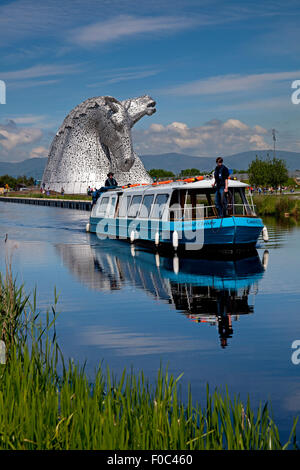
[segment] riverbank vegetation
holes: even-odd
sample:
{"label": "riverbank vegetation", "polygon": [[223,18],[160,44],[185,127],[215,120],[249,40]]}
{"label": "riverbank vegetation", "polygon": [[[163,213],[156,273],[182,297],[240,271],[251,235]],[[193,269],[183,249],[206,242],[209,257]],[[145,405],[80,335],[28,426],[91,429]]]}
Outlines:
{"label": "riverbank vegetation", "polygon": [[[277,217],[277,218],[292,217],[299,221],[300,217],[300,199],[297,198],[297,195],[274,193],[275,194],[267,195],[263,194],[257,195],[258,194],[253,195],[253,201],[256,207],[256,212],[258,216],[264,216],[269,215]],[[47,199],[52,199],[82,201],[91,201],[93,197],[85,195],[69,195],[51,194],[49,195],[38,192],[11,192],[4,197],[30,198]]]}
{"label": "riverbank vegetation", "polygon": [[269,158],[265,159],[259,159],[256,155],[256,159],[252,161],[248,168],[248,175],[250,184],[259,187],[268,187],[277,188],[287,184],[288,180],[288,172],[285,161],[282,159],[278,159],[275,157],[272,159]]}
{"label": "riverbank vegetation", "polygon": [[48,195],[37,190],[29,190],[27,191],[11,191],[5,195],[3,196],[6,197],[30,198],[45,199],[51,199],[74,200],[92,200],[92,197],[87,195],[81,194],[68,194],[62,195],[58,193],[55,193],[51,191],[49,195]]}
{"label": "riverbank vegetation", "polygon": [[29,186],[33,186],[35,182],[34,178],[32,177],[20,176],[16,178],[6,174],[7,175],[1,175],[0,178],[0,187],[6,188],[9,189],[17,189],[20,187]]}
{"label": "riverbank vegetation", "polygon": [[286,195],[263,195],[257,196],[253,196],[253,201],[256,207],[256,211],[259,216],[271,215],[280,218],[289,217],[293,217],[296,219],[300,219],[300,200],[299,198]]}
{"label": "riverbank vegetation", "polygon": [[150,450],[159,449],[284,449],[296,446],[296,419],[293,424],[288,442],[282,444],[279,431],[273,420],[267,404],[253,411],[249,400],[245,404],[237,397],[230,398],[228,392],[210,391],[208,386],[199,403],[195,403],[190,389],[186,403],[179,398],[178,387],[180,379],[160,369],[155,384],[151,385],[142,372],[138,374],[125,372],[118,378],[108,370],[104,372],[100,367],[91,383],[82,368],[64,360],[55,337],[55,326],[57,297],[55,293],[54,306],[43,321],[37,310],[35,293],[30,299],[25,293],[23,286],[18,287],[9,269],[5,278],[0,277],[0,335],[6,346],[6,363],[0,366],[0,449],[45,449],[58,450],[77,449]]}

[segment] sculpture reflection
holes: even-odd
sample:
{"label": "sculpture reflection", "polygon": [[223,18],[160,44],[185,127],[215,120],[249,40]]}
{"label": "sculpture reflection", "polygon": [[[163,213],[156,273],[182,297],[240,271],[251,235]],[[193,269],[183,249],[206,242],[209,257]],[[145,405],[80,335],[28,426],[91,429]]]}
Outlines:
{"label": "sculpture reflection", "polygon": [[221,347],[226,347],[228,340],[233,334],[233,322],[239,320],[240,316],[254,313],[254,297],[257,291],[259,281],[262,277],[268,262],[268,254],[266,250],[261,261],[256,250],[249,258],[231,260],[209,259],[189,259],[165,257],[140,249],[133,248],[121,242],[105,240],[94,245],[68,245],[62,244],[56,246],[63,262],[80,282],[92,289],[102,291],[109,291],[119,290],[128,285],[133,285],[151,294],[153,298],[170,304],[195,323],[212,325],[217,326]]}

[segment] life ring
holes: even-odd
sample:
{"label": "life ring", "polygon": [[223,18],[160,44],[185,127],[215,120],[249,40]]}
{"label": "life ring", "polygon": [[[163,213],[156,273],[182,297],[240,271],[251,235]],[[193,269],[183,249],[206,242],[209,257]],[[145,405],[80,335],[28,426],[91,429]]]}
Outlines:
{"label": "life ring", "polygon": [[161,184],[169,184],[173,182],[173,180],[167,180],[169,181],[164,181],[156,183],[160,185]]}
{"label": "life ring", "polygon": [[203,180],[205,178],[202,176],[196,176],[198,177],[189,178],[181,180],[182,181],[190,183],[190,182],[194,182]]}
{"label": "life ring", "polygon": [[[174,182],[182,182],[188,183],[195,182],[199,181],[204,180],[204,176],[198,176],[196,177],[189,178],[183,179],[178,179]],[[173,183],[174,181],[175,180],[166,180],[168,181],[163,181],[151,183],[152,186],[167,184],[169,184]],[[141,183],[143,184],[138,184],[128,185],[122,186],[122,189],[126,189],[128,188],[140,186],[145,186],[149,184],[145,183]]]}

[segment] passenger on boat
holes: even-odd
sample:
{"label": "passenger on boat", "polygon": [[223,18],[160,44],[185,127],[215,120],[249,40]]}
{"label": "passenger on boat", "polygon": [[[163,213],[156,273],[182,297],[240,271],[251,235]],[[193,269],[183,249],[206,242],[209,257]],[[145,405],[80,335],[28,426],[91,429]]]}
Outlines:
{"label": "passenger on boat", "polygon": [[228,185],[229,171],[227,167],[223,165],[223,161],[222,157],[218,157],[216,160],[217,165],[214,173],[215,181],[213,187],[216,186],[215,203],[218,213],[219,217],[226,217],[227,211],[227,201]]}
{"label": "passenger on boat", "polygon": [[109,189],[108,188],[102,187],[100,189],[96,189],[95,187],[95,189],[92,193],[92,205],[96,204],[97,201],[101,195],[101,193],[105,192]]}
{"label": "passenger on boat", "polygon": [[[102,193],[108,191],[108,190],[110,187],[102,187],[99,189],[95,188],[93,192],[92,193],[92,205],[96,204],[97,200],[98,200]],[[111,186],[112,189],[114,187],[112,186]]]}
{"label": "passenger on boat", "polygon": [[98,199],[100,195],[99,190],[97,190],[96,187],[92,193],[92,205],[96,204],[97,200]]}
{"label": "passenger on boat", "polygon": [[110,171],[107,175],[108,178],[106,179],[105,184],[106,187],[115,187],[117,186],[117,182],[113,176],[115,175],[111,172]]}

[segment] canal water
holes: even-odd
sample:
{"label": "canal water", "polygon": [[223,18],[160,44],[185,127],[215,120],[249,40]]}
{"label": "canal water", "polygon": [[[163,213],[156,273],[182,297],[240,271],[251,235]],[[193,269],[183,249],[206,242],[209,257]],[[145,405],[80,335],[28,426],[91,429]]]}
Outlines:
{"label": "canal water", "polygon": [[[228,390],[246,400],[249,395],[253,408],[267,401],[271,403],[275,420],[279,427],[283,440],[287,439],[293,417],[300,414],[300,283],[300,227],[287,220],[283,226],[272,219],[264,219],[270,234],[269,243],[259,239],[256,252],[246,258],[237,260],[221,259],[166,258],[141,249],[133,249],[129,244],[112,240],[99,240],[96,235],[84,232],[89,213],[80,211],[0,202],[0,268],[4,273],[6,260],[11,257],[14,274],[30,293],[36,286],[39,310],[43,313],[53,305],[55,287],[59,295],[56,329],[59,344],[66,358],[73,358],[76,363],[84,364],[91,378],[99,363],[120,375],[124,368],[138,372],[142,370],[148,379],[154,382],[161,364],[176,376],[185,373],[180,381],[184,398],[188,384],[191,384],[193,398],[205,404],[205,389],[208,382],[210,389]],[[293,347],[299,340],[299,355]]]}

